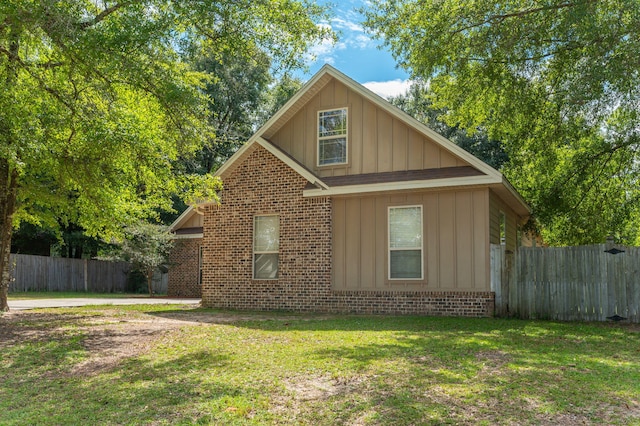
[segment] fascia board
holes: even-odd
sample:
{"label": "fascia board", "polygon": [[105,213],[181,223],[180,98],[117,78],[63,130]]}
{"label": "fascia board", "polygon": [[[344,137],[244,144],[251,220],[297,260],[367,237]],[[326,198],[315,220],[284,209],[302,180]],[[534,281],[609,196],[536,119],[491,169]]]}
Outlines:
{"label": "fascia board", "polygon": [[250,149],[253,144],[257,142],[255,136],[250,139],[244,144],[220,167],[216,171],[214,176],[222,176],[227,169],[228,169],[249,149]]}
{"label": "fascia board", "polygon": [[321,80],[324,75],[334,69],[329,64],[325,64],[311,79],[304,84],[300,90],[299,90],[262,126],[254,135],[263,135],[291,108],[320,80]]}
{"label": "fascia board", "polygon": [[373,103],[397,119],[404,122],[426,136],[432,139],[444,149],[461,158],[485,174],[497,177],[502,177],[501,173],[438,133],[419,121],[404,112],[362,85],[356,82],[349,77],[334,68],[330,66],[326,65],[328,73],[345,85]]}
{"label": "fascia board", "polygon": [[462,186],[490,185],[502,182],[498,180],[491,176],[481,176],[479,177],[465,177],[441,179],[422,180],[373,184],[353,185],[348,185],[337,187],[332,187],[327,190],[317,189],[309,189],[303,191],[303,197],[317,197],[366,193],[411,190],[444,188]]}
{"label": "fascia board", "polygon": [[302,167],[282,152],[276,148],[271,143],[259,136],[256,139],[257,143],[263,147],[269,152],[303,177],[308,181],[313,184],[317,184],[324,188],[324,189],[328,189],[329,187],[321,181],[319,177]]}
{"label": "fascia board", "polygon": [[192,206],[190,206],[170,225],[169,229],[169,232],[174,232],[175,230],[180,228],[180,226],[190,218],[192,214],[196,214],[197,213]]}
{"label": "fascia board", "polygon": [[203,238],[203,233],[198,233],[196,234],[177,234],[173,236],[173,239],[177,240],[186,239],[199,239]]}

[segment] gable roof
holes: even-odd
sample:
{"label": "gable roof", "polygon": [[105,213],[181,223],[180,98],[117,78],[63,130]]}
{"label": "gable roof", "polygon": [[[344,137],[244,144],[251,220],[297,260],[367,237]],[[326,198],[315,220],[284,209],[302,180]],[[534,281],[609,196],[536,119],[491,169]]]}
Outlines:
{"label": "gable roof", "polygon": [[[215,176],[223,177],[232,173],[246,157],[260,147],[271,153],[309,182],[303,193],[305,197],[340,195],[395,190],[480,185],[487,185],[512,206],[518,215],[525,217],[530,214],[530,208],[520,195],[500,172],[466,151],[454,143],[331,66],[326,63],[314,76],[231,157],[215,172]],[[333,79],[335,79],[393,117],[403,122],[423,135],[440,147],[469,164],[469,166],[451,168],[457,170],[423,171],[379,173],[374,176],[359,175],[337,178],[320,178],[296,159],[269,141],[283,126]],[[178,228],[196,211],[190,207],[171,227],[172,231]]]}

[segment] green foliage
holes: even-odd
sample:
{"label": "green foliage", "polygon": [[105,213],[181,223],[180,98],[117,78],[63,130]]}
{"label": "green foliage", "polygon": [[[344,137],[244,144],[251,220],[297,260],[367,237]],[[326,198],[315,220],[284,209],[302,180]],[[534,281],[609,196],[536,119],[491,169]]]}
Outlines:
{"label": "green foliage", "polygon": [[77,0],[70,2],[32,2],[24,0],[11,0],[0,4],[0,159],[19,175],[16,224],[23,220],[53,228],[73,222],[92,235],[112,236],[118,233],[121,224],[156,215],[159,209],[172,209],[169,194],[179,192],[186,179],[176,180],[174,164],[178,158],[191,156],[213,133],[207,122],[209,97],[201,90],[208,80],[207,75],[190,67],[181,57],[198,51],[214,57],[221,52],[232,52],[239,57],[252,55],[258,47],[272,58],[274,66],[285,68],[301,64],[302,54],[311,43],[331,34],[315,24],[325,13],[316,5],[288,0],[221,2],[179,1],[97,2]]}
{"label": "green foliage", "polygon": [[389,102],[418,120],[491,166],[499,170],[507,160],[507,155],[499,142],[488,138],[485,131],[477,129],[471,133],[457,126],[450,126],[444,121],[447,113],[446,109],[436,109],[431,101],[428,85],[422,82],[415,82],[410,87],[406,94],[390,98]]}
{"label": "green foliage", "polygon": [[502,170],[531,204],[548,242],[558,244],[578,244],[602,241],[610,233],[627,243],[639,242],[640,198],[640,148],[638,110],[640,99],[640,75],[636,52],[640,51],[640,0],[616,1],[534,2],[519,0],[505,2],[444,0],[420,2],[414,0],[398,1],[373,0],[365,26],[384,39],[401,65],[415,76],[430,81],[433,106],[447,109],[446,122],[467,129],[484,128],[491,139],[502,141],[510,160]]}
{"label": "green foliage", "polygon": [[115,245],[110,255],[104,255],[100,257],[105,260],[118,260],[131,263],[133,269],[142,273],[147,281],[149,294],[153,296],[152,281],[153,275],[156,269],[166,264],[174,243],[172,234],[168,232],[167,226],[141,222],[127,226],[124,231],[124,238]]}

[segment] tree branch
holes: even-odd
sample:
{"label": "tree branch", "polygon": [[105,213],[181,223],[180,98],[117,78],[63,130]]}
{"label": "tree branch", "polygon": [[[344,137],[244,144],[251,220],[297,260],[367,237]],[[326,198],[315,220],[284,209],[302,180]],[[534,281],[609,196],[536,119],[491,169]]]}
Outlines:
{"label": "tree branch", "polygon": [[[510,18],[515,18],[552,10],[557,10],[574,7],[582,3],[570,2],[568,3],[560,3],[562,4],[544,6],[536,8],[532,8],[505,14],[493,15],[480,22],[474,23],[450,32],[451,36],[474,28],[476,28],[491,23],[496,22],[501,23]],[[584,3],[594,3],[598,0],[584,0]]]}
{"label": "tree branch", "polygon": [[130,1],[125,1],[120,3],[116,3],[116,4],[110,7],[105,9],[94,17],[94,18],[88,21],[81,22],[78,26],[82,29],[85,29],[94,26],[105,19],[110,15],[122,8],[128,6],[136,1],[132,0]]}

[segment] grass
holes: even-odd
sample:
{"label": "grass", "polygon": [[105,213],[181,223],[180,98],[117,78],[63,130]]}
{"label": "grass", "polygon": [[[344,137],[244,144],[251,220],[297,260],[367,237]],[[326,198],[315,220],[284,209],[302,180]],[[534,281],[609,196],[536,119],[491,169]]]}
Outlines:
{"label": "grass", "polygon": [[[29,311],[0,318],[0,424],[281,424],[333,425],[338,424],[412,425],[421,424],[640,424],[640,332],[629,326],[490,319],[407,317],[314,316],[283,314],[254,314],[212,311],[174,306],[118,306]],[[116,355],[137,344],[143,345],[125,356]],[[143,328],[156,323],[155,330]]]}
{"label": "grass", "polygon": [[119,293],[104,293],[82,292],[11,292],[7,295],[9,300],[48,299],[71,298],[117,298],[140,297],[149,297],[149,294]]}

